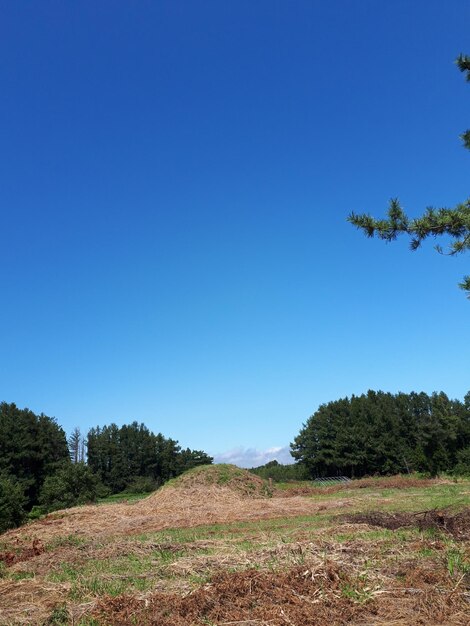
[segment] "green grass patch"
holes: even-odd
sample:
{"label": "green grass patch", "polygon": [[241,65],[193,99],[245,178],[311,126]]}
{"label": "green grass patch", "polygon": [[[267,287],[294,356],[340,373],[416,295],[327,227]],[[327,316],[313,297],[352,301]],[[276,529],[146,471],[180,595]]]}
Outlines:
{"label": "green grass patch", "polygon": [[24,571],[20,571],[18,572],[11,572],[8,577],[11,580],[17,581],[21,580],[30,579],[35,577],[35,573],[34,572]]}
{"label": "green grass patch", "polygon": [[82,546],[88,543],[89,539],[75,535],[68,535],[66,536],[61,536],[55,537],[48,542],[46,546],[46,550],[49,551],[64,547],[77,547]]}
{"label": "green grass patch", "polygon": [[[47,577],[50,582],[71,584],[70,597],[73,601],[81,602],[92,597],[107,595],[115,596],[123,593],[142,592],[151,589],[158,578],[162,563],[170,562],[170,555],[158,552],[153,555],[144,557],[132,555],[122,557],[98,560],[90,560],[83,564],[77,565],[69,563],[62,563],[58,569]],[[175,559],[178,555],[172,555],[171,558]]]}
{"label": "green grass patch", "polygon": [[136,502],[145,498],[149,496],[149,493],[138,493],[122,492],[117,494],[113,494],[105,497],[98,500],[98,504],[103,504],[124,503],[128,502],[129,503]]}
{"label": "green grass patch", "polygon": [[447,568],[449,575],[453,578],[457,578],[465,576],[470,573],[470,561],[467,557],[464,550],[460,549],[456,547],[452,547],[447,551],[446,558],[447,564]]}

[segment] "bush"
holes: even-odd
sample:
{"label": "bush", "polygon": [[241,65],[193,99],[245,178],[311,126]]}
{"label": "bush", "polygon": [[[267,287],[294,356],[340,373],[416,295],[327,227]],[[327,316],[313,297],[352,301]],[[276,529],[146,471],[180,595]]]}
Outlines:
{"label": "bush", "polygon": [[41,490],[39,501],[46,511],[51,511],[96,501],[98,494],[98,479],[88,466],[82,462],[73,464],[69,463],[65,465],[54,474],[46,479]]}
{"label": "bush", "polygon": [[158,489],[159,485],[157,481],[149,477],[142,476],[138,476],[131,480],[124,490],[125,493],[136,493],[134,494],[150,493]]}
{"label": "bush", "polygon": [[452,472],[457,475],[470,475],[470,447],[466,447],[457,452],[456,458],[457,462]]}
{"label": "bush", "polygon": [[27,519],[31,521],[39,519],[43,516],[44,516],[47,511],[42,507],[38,505],[36,505],[32,507],[31,511],[29,511],[27,515]]}
{"label": "bush", "polygon": [[98,478],[97,482],[96,493],[96,497],[97,499],[106,498],[112,494],[112,491],[108,486],[104,485]]}
{"label": "bush", "polygon": [[10,528],[18,526],[23,522],[25,515],[25,507],[27,500],[21,485],[8,476],[4,475],[0,477],[0,533],[5,531]]}

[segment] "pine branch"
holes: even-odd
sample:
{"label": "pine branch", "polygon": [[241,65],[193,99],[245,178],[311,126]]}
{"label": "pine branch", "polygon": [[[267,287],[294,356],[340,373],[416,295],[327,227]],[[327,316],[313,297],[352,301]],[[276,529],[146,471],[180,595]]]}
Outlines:
{"label": "pine branch", "polygon": [[456,63],[458,67],[461,72],[465,72],[467,73],[466,80],[470,82],[470,56],[466,55],[460,54],[456,61]]}
{"label": "pine branch", "polygon": [[[470,199],[452,209],[446,208],[435,209],[429,206],[422,216],[412,219],[405,214],[399,203],[398,199],[391,199],[389,206],[386,219],[376,219],[368,214],[356,214],[352,212],[346,220],[364,232],[367,237],[376,237],[389,242],[395,240],[398,235],[405,234],[410,236],[410,247],[413,252],[421,247],[423,241],[429,237],[449,236],[452,240],[446,253],[440,245],[434,246],[438,253],[454,256],[470,249]],[[466,79],[470,82],[470,56],[461,54],[455,61],[461,72],[466,73]],[[470,276],[465,276],[459,286],[467,292],[470,299]],[[470,128],[461,135],[465,147],[470,149]]]}

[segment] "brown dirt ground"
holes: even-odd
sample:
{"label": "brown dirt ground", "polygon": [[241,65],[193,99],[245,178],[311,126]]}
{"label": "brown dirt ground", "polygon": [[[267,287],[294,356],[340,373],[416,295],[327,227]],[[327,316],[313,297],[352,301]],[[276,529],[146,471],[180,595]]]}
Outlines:
{"label": "brown dirt ground", "polygon": [[470,539],[470,509],[466,509],[462,511],[454,514],[448,511],[431,510],[414,513],[405,512],[395,513],[374,512],[353,514],[341,516],[344,521],[354,523],[364,523],[370,525],[394,530],[407,527],[416,527],[422,530],[432,529],[442,531],[447,533],[455,539],[463,541]]}

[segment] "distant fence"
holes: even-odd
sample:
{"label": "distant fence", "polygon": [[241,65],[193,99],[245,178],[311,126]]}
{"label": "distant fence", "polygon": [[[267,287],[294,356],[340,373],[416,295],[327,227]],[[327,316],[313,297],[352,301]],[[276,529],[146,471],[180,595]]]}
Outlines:
{"label": "distant fence", "polygon": [[313,482],[316,485],[323,486],[328,485],[332,485],[340,483],[347,483],[351,482],[351,479],[347,477],[343,476],[337,476],[333,477],[325,477],[314,479]]}

